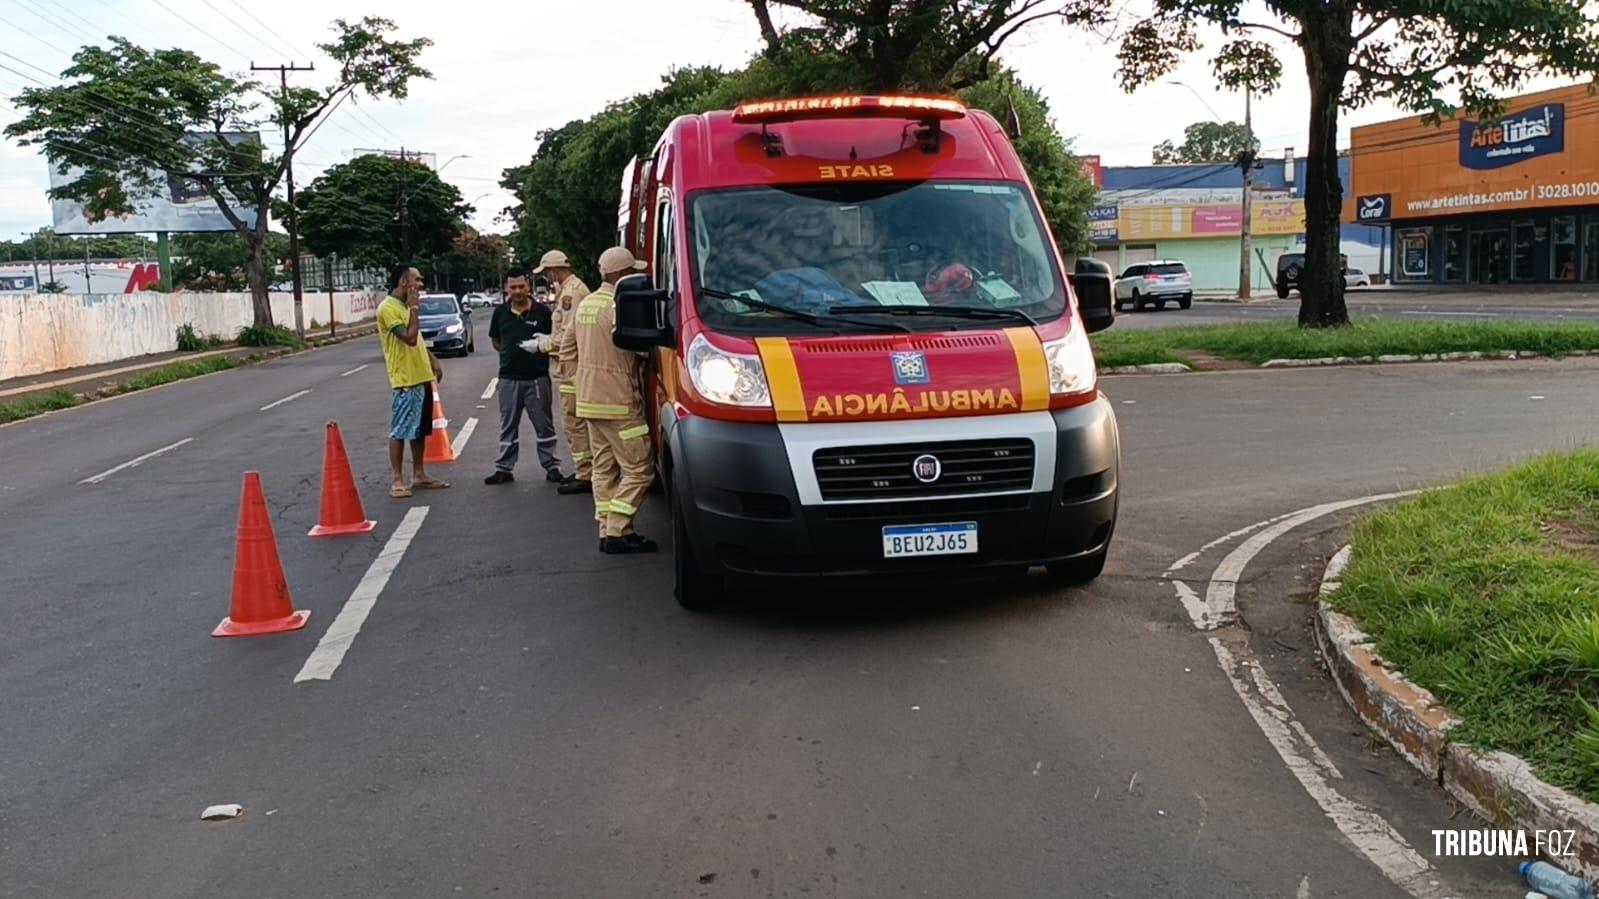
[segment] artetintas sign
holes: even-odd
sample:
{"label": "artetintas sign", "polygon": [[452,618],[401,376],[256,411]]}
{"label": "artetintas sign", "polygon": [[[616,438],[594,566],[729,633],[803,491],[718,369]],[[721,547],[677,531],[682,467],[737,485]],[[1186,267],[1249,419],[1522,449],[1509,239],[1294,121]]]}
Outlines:
{"label": "artetintas sign", "polygon": [[1460,164],[1465,168],[1484,170],[1500,168],[1564,150],[1565,114],[1564,104],[1546,104],[1484,122],[1462,122],[1460,129]]}

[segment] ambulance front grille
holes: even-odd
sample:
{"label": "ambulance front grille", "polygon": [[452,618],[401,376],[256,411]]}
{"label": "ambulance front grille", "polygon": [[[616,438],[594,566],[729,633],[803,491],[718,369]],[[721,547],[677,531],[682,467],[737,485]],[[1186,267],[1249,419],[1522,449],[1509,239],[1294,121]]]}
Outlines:
{"label": "ambulance front grille", "polygon": [[[814,453],[813,464],[822,499],[830,501],[905,498],[983,493],[1028,491],[1033,485],[1035,445],[1026,437],[967,441],[824,448]],[[924,480],[935,467],[924,463],[918,478],[917,460],[926,455],[936,459],[937,477],[930,481]]]}

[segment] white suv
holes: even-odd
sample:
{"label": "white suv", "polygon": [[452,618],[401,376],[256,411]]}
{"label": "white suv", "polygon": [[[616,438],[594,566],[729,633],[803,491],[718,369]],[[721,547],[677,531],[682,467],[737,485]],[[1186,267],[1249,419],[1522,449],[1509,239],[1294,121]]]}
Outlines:
{"label": "white suv", "polygon": [[1193,287],[1191,275],[1182,261],[1158,260],[1129,266],[1115,283],[1115,307],[1118,312],[1130,301],[1135,311],[1143,311],[1151,304],[1162,310],[1168,300],[1175,300],[1181,309],[1189,309],[1192,303]]}

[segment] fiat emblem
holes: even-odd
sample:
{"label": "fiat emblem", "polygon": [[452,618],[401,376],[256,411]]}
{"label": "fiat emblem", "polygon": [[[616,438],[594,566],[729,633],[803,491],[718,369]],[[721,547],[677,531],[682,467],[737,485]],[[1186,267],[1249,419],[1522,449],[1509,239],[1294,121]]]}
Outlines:
{"label": "fiat emblem", "polygon": [[912,464],[913,475],[919,481],[925,484],[930,484],[936,482],[942,474],[942,466],[940,460],[935,456],[928,454],[924,454],[917,457]]}

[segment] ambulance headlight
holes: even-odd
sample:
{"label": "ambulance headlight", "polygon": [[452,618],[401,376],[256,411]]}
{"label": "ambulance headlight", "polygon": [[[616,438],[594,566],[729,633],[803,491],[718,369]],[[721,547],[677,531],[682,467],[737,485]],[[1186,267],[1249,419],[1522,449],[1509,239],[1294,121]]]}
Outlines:
{"label": "ambulance headlight", "polygon": [[1075,322],[1068,335],[1043,345],[1048,367],[1051,393],[1057,395],[1082,393],[1093,389],[1096,384],[1096,367],[1086,330]]}
{"label": "ambulance headlight", "polygon": [[760,356],[731,353],[716,348],[701,333],[691,342],[685,362],[695,390],[710,401],[727,405],[751,407],[771,407],[771,397]]}

